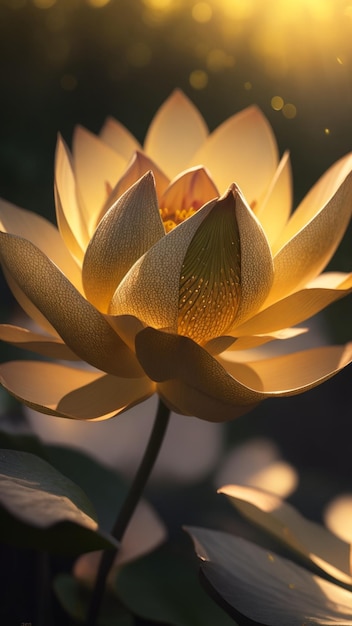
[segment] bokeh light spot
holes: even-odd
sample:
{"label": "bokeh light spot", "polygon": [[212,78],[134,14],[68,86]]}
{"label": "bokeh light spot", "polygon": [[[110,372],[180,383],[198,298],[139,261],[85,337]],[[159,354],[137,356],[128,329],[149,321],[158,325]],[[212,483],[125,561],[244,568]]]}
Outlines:
{"label": "bokeh light spot", "polygon": [[352,541],[352,529],[351,525],[352,509],[352,493],[346,493],[338,496],[329,502],[324,511],[324,521],[329,530],[345,541],[350,542]]}
{"label": "bokeh light spot", "polygon": [[283,109],[284,105],[284,101],[282,97],[278,96],[273,96],[271,100],[271,105],[274,110],[279,111]]}
{"label": "bokeh light spot", "polygon": [[189,82],[191,86],[195,89],[200,90],[206,87],[208,83],[208,76],[206,72],[200,69],[192,71],[189,77]]}
{"label": "bokeh light spot", "polygon": [[331,132],[329,128],[325,128],[324,131],[325,135],[330,135],[330,131]]}
{"label": "bokeh light spot", "polygon": [[297,113],[297,110],[295,105],[291,103],[288,103],[283,106],[282,111],[283,115],[288,119],[292,119],[296,117]]}
{"label": "bokeh light spot", "polygon": [[195,21],[201,23],[205,23],[210,21],[212,17],[213,12],[211,6],[206,2],[197,2],[192,9],[192,16]]}
{"label": "bokeh light spot", "polygon": [[244,84],[244,88],[246,91],[250,91],[252,88],[253,87],[251,82],[250,81],[246,81]]}

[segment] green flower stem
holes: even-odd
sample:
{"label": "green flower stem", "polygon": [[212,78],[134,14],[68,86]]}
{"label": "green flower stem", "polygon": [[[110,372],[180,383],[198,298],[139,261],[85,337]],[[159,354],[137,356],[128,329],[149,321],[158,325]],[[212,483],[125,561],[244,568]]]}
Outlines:
{"label": "green flower stem", "polygon": [[[145,488],[161,447],[168,424],[170,416],[170,411],[159,398],[159,404],[153,428],[144,455],[123,505],[119,513],[111,533],[116,538],[118,542],[121,542],[128,525]],[[118,551],[118,547],[114,550],[108,550],[104,551],[101,559],[87,619],[86,626],[95,626],[96,624],[102,601],[107,577]]]}

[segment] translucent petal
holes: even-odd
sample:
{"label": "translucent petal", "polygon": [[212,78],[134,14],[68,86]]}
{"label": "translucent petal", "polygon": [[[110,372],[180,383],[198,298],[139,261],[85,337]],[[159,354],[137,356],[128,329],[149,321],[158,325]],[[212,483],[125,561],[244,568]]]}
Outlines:
{"label": "translucent petal", "polygon": [[109,194],[96,223],[98,224],[107,211],[118,199],[124,192],[145,174],[149,171],[153,171],[158,199],[160,199],[162,194],[167,187],[169,182],[168,178],[163,173],[154,163],[153,161],[140,152],[136,152],[133,156],[126,170],[115,186]]}
{"label": "translucent petal", "polygon": [[81,127],[76,127],[73,139],[73,155],[74,173],[76,178],[79,202],[82,209],[87,230],[90,236],[91,236],[96,225],[96,221],[107,198],[107,184],[110,189],[113,188],[127,166],[127,161],[99,139],[98,137]]}
{"label": "translucent petal", "polygon": [[131,158],[134,152],[141,149],[141,146],[132,134],[117,120],[109,116],[106,120],[99,134],[100,139],[114,150],[127,161]]}
{"label": "translucent petal", "polygon": [[82,213],[81,208],[77,200],[77,196],[76,183],[73,171],[72,159],[68,149],[61,137],[58,137],[55,158],[55,193],[57,222],[62,236],[68,248],[75,257],[81,259],[83,255],[82,252],[85,248],[89,240],[87,228]]}
{"label": "translucent petal", "polygon": [[172,220],[176,211],[187,211],[191,208],[195,211],[209,201],[218,197],[219,194],[217,189],[206,170],[200,167],[195,167],[182,173],[173,180],[163,194],[159,204],[162,209],[166,208]]}
{"label": "translucent petal", "polygon": [[292,175],[289,157],[289,153],[286,152],[282,158],[273,178],[263,202],[253,208],[265,232],[271,246],[275,243],[276,239],[280,236],[289,218],[292,206]]}
{"label": "translucent petal", "polygon": [[234,332],[237,336],[252,335],[272,332],[278,329],[296,325],[318,313],[333,302],[347,295],[352,292],[352,274],[333,274],[335,281],[329,272],[318,277],[325,280],[310,282],[309,288],[303,289],[294,293],[266,308],[243,324],[236,328]]}
{"label": "translucent petal", "polygon": [[311,189],[297,208],[292,215],[286,227],[283,231],[275,246],[276,252],[283,246],[303,228],[305,227],[308,222],[316,216],[316,215],[334,195],[352,170],[352,152],[333,164],[321,177]]}
{"label": "translucent petal", "polygon": [[290,239],[287,244],[279,250],[274,257],[275,276],[273,286],[267,301],[266,306],[297,290],[309,281],[313,280],[324,268],[330,260],[337,248],[345,232],[351,218],[352,206],[352,172],[341,185],[332,197],[299,232]]}
{"label": "translucent petal", "polygon": [[233,190],[235,194],[236,216],[240,238],[241,272],[241,296],[240,303],[236,318],[235,326],[242,323],[246,319],[254,314],[259,308],[270,291],[273,279],[273,262],[268,241],[257,219],[245,201],[238,189]]}
{"label": "translucent petal", "polygon": [[149,172],[127,190],[117,201],[105,215],[99,224],[87,249],[84,260],[82,272],[85,292],[89,300],[102,311],[106,311],[113,294],[122,279],[134,263],[153,245],[164,236],[164,230],[157,204],[153,175]]}
{"label": "translucent petal", "polygon": [[195,106],[182,92],[176,89],[158,110],[149,127],[144,146],[144,150],[165,172],[171,180],[187,167],[194,154],[199,148],[207,137],[208,131],[204,120]]}
{"label": "translucent petal", "polygon": [[0,230],[29,240],[51,259],[70,280],[81,293],[83,292],[81,274],[80,268],[69,253],[56,227],[43,217],[32,212],[22,209],[3,200],[0,200]]}
{"label": "translucent petal", "polygon": [[131,315],[136,317],[146,324],[159,328],[171,328],[177,330],[179,287],[182,263],[188,247],[199,225],[215,204],[211,202],[196,213],[190,218],[171,231],[154,245],[143,257],[136,262],[120,284],[112,299],[109,313],[113,315]]}
{"label": "translucent petal", "polygon": [[235,353],[228,351],[216,358],[226,371],[243,385],[262,393],[265,397],[276,396],[291,396],[313,388],[336,374],[352,361],[352,342],[343,346],[327,346],[262,360],[246,362],[247,368],[243,370],[241,366],[236,360]]}
{"label": "translucent petal", "polygon": [[79,360],[79,357],[75,354],[56,336],[44,335],[37,333],[21,327],[4,324],[0,324],[0,340],[5,341],[14,345],[17,347],[36,352],[37,353],[49,358],[64,360]]}
{"label": "translucent petal", "polygon": [[208,138],[193,157],[189,165],[202,165],[208,169],[213,180],[222,194],[233,181],[239,186],[250,205],[255,205],[263,200],[278,165],[278,151],[275,138],[271,128],[267,120],[258,108],[252,106],[231,117],[218,127]]}
{"label": "translucent petal", "polygon": [[106,372],[127,377],[140,375],[141,371],[135,357],[114,331],[102,315],[82,296],[51,261],[37,248],[33,244],[26,240],[6,234],[0,232],[0,256],[7,271],[25,294],[50,322],[64,341],[81,359]]}
{"label": "translucent petal", "polygon": [[[159,331],[147,327],[136,336],[136,353],[147,375],[158,383],[158,392],[172,409],[177,412],[195,416],[213,422],[230,420],[247,412],[265,397],[265,394],[253,390],[255,383],[253,379],[251,389],[229,375],[210,354],[188,338]],[[244,364],[239,364],[239,374],[242,370],[243,374],[249,368]],[[247,378],[251,376],[249,370]],[[260,386],[259,380],[256,387]]]}
{"label": "translucent petal", "polygon": [[154,392],[153,385],[146,377],[128,379],[107,375],[100,372],[83,370],[52,363],[22,361],[4,363],[0,365],[0,382],[10,393],[32,408],[43,413],[80,420],[100,420],[110,418],[144,400]]}

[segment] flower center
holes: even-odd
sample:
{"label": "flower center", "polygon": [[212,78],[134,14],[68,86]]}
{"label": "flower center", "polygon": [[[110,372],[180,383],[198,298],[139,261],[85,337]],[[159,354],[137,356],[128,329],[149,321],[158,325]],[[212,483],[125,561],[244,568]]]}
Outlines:
{"label": "flower center", "polygon": [[159,210],[164,226],[166,233],[170,232],[174,228],[181,223],[190,217],[195,213],[197,209],[192,206],[187,209],[181,209],[171,210],[166,207],[160,208]]}

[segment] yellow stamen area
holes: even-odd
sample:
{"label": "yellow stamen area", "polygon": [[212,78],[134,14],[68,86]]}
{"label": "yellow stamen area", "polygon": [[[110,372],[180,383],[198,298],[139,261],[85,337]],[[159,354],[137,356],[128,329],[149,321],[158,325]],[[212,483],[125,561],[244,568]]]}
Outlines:
{"label": "yellow stamen area", "polygon": [[241,292],[241,267],[240,242],[232,194],[218,201],[212,212],[207,216],[198,229],[187,251],[182,267],[180,279],[179,299],[178,332],[191,338],[200,344],[225,333],[234,323],[240,302]]}
{"label": "yellow stamen area", "polygon": [[197,211],[192,206],[187,209],[177,209],[172,211],[166,207],[160,208],[159,210],[164,226],[166,233],[170,232],[174,228],[181,223],[193,215]]}

